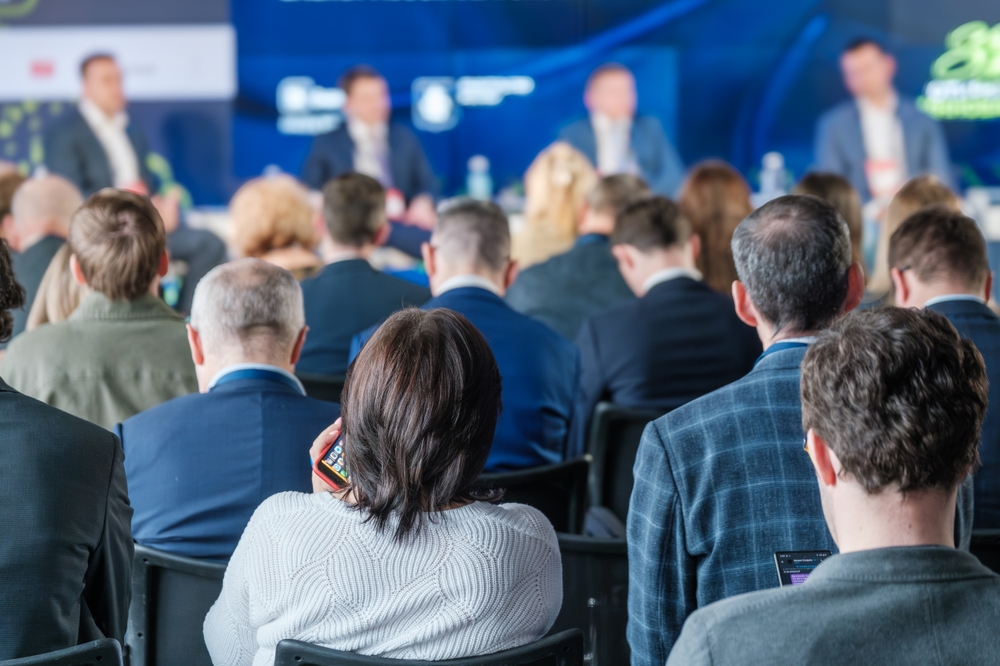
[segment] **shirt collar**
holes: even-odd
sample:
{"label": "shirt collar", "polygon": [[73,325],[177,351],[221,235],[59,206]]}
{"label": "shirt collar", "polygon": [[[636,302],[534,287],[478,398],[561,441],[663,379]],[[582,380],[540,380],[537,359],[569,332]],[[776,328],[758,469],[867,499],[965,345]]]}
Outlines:
{"label": "shirt collar", "polygon": [[595,233],[588,233],[580,236],[576,239],[575,244],[577,246],[601,243],[609,243],[609,238],[607,235]]}
{"label": "shirt collar", "polygon": [[436,296],[439,296],[447,292],[455,289],[473,287],[487,290],[502,298],[501,291],[496,284],[484,277],[477,275],[465,274],[451,277],[442,283],[438,289]]}
{"label": "shirt collar", "polygon": [[861,113],[870,114],[884,114],[895,115],[897,111],[899,102],[898,95],[893,91],[886,106],[882,107],[877,107],[867,100],[861,97],[857,98],[857,103]]}
{"label": "shirt collar", "polygon": [[90,100],[84,97],[79,101],[78,108],[81,114],[90,126],[107,127],[111,127],[123,131],[127,128],[129,120],[127,113],[123,111],[118,112],[115,116],[109,118],[97,105]]}
{"label": "shirt collar", "polygon": [[364,260],[364,258],[359,251],[346,250],[344,251],[332,253],[324,257],[325,264],[328,265],[345,261],[359,259]]}
{"label": "shirt collar", "polygon": [[924,308],[941,303],[951,301],[968,301],[983,304],[984,302],[982,298],[969,294],[944,294],[930,299],[924,303]]}
{"label": "shirt collar", "polygon": [[597,131],[609,131],[611,128],[624,126],[625,127],[630,127],[632,123],[632,118],[625,118],[618,120],[613,120],[603,114],[598,112],[591,113],[591,122]]}
{"label": "shirt collar", "polygon": [[300,380],[293,374],[282,368],[268,364],[254,363],[240,363],[232,365],[226,367],[216,373],[208,384],[207,390],[214,388],[223,377],[234,372],[245,370],[262,370],[277,373],[293,381],[303,396],[307,394]]}
{"label": "shirt collar", "polygon": [[347,124],[349,134],[355,142],[378,141],[385,141],[388,131],[387,123],[381,123],[374,125],[370,125],[361,121],[349,118]]}
{"label": "shirt collar", "polygon": [[654,287],[658,285],[678,278],[685,277],[698,281],[702,281],[702,275],[698,270],[682,267],[671,267],[657,272],[650,276],[643,284],[644,292],[648,292]]}

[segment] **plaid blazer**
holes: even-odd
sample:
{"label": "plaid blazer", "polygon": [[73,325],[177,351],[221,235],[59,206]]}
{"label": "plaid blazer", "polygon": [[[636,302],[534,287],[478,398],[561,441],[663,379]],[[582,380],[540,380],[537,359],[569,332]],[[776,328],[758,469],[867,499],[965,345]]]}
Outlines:
{"label": "plaid blazer", "polygon": [[[807,453],[803,451],[804,434],[801,422],[800,367],[806,348],[780,350],[762,358],[746,377],[677,409],[649,425],[644,432],[634,468],[635,483],[627,521],[629,565],[628,633],[633,665],[663,665],[689,613],[719,599],[779,585],[773,557],[775,551],[827,549],[838,552],[824,520],[816,478]],[[966,550],[971,531],[971,495],[967,486],[960,491],[959,521]]]}

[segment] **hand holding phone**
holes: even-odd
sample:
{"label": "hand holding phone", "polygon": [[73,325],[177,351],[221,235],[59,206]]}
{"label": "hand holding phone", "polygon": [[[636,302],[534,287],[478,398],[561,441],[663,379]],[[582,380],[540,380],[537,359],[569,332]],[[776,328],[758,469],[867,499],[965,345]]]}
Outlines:
{"label": "hand holding phone", "polygon": [[[335,492],[342,489],[347,483],[347,473],[342,463],[339,464],[344,472],[341,476],[335,468],[336,462],[335,458],[338,454],[342,460],[343,453],[340,440],[343,420],[338,418],[331,427],[321,433],[313,443],[310,449],[310,458],[312,462],[312,484],[314,493],[329,492]],[[324,463],[324,459],[333,457],[334,458]]]}

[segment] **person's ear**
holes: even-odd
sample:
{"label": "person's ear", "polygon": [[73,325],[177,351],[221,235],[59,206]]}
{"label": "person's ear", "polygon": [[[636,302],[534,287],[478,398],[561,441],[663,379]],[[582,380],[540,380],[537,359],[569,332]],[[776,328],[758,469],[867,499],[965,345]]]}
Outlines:
{"label": "person's ear", "polygon": [[322,240],[329,234],[325,223],[325,218],[322,211],[316,211],[313,217],[313,229],[316,237]]}
{"label": "person's ear", "polygon": [[983,297],[984,301],[988,303],[992,298],[993,276],[993,272],[988,272],[985,282],[984,289]]}
{"label": "person's ear", "polygon": [[70,269],[76,283],[82,286],[88,286],[86,278],[83,272],[76,255],[72,254],[70,258]]}
{"label": "person's ear", "polygon": [[847,274],[848,288],[843,308],[843,313],[847,313],[858,307],[864,299],[865,289],[865,281],[864,270],[860,262],[855,262],[850,267]]}
{"label": "person's ear", "polygon": [[904,307],[910,296],[910,289],[907,278],[904,272],[895,267],[890,269],[890,275],[893,286],[893,298],[894,304],[898,307]]}
{"label": "person's ear", "polygon": [[186,325],[187,335],[193,361],[196,366],[204,365],[205,359],[202,343],[199,332],[189,324]]}
{"label": "person's ear", "polygon": [[749,326],[755,328],[760,324],[757,311],[750,298],[746,288],[741,281],[737,280],[732,283],[732,294],[735,310],[740,320]]}
{"label": "person's ear", "polygon": [[633,257],[629,251],[628,245],[620,244],[612,245],[611,251],[618,264],[620,272],[625,273],[632,270],[634,268],[635,262]]}
{"label": "person's ear", "polygon": [[688,242],[692,261],[695,261],[700,256],[702,248],[702,244],[700,236],[696,233],[692,233],[689,238]]}
{"label": "person's ear", "polygon": [[307,335],[309,329],[308,326],[304,326],[300,331],[293,347],[290,359],[290,365],[294,366],[298,363]]}
{"label": "person's ear", "polygon": [[5,238],[12,249],[16,250],[18,244],[16,240],[16,227],[14,223],[13,215],[7,214],[0,221],[0,234]]}
{"label": "person's ear", "polygon": [[426,272],[429,278],[432,278],[437,271],[434,264],[435,250],[428,241],[421,244],[421,254]]}
{"label": "person's ear", "polygon": [[508,262],[508,263],[504,272],[503,281],[503,285],[505,292],[515,281],[518,274],[518,266],[516,261],[512,260]]}
{"label": "person's ear", "polygon": [[164,277],[169,271],[169,257],[168,252],[164,250],[160,258],[158,270],[156,275],[160,278]]}
{"label": "person's ear", "polygon": [[838,470],[840,465],[835,453],[830,449],[828,444],[811,428],[807,433],[806,446],[820,484],[831,487],[836,485],[838,478]]}
{"label": "person's ear", "polygon": [[384,246],[391,234],[392,230],[391,223],[386,220],[376,233],[373,243],[377,247]]}

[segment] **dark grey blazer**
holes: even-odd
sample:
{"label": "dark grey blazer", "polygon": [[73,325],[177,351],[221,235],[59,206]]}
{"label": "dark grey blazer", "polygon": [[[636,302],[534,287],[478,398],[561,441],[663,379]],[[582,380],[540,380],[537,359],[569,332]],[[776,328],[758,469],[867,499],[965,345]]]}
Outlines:
{"label": "dark grey blazer", "polygon": [[[26,295],[23,307],[12,311],[13,321],[13,336],[17,336],[25,330],[27,319],[41,283],[43,277],[55,255],[66,241],[62,238],[55,236],[45,236],[22,253],[16,253],[12,254],[14,276],[18,283],[24,287]],[[7,344],[1,343],[0,348],[5,348]]]}
{"label": "dark grey blazer", "polygon": [[0,381],[0,589],[0,660],[29,656],[69,647],[107,636],[124,641],[130,596],[133,544],[130,528],[132,513],[127,494],[122,448],[112,433],[21,394]]}
{"label": "dark grey blazer", "polygon": [[690,615],[667,662],[668,666],[694,666],[714,664],[822,666],[1000,664],[1000,578],[968,553],[945,547],[904,547],[871,550],[833,556],[818,567],[803,585],[750,593],[714,603]]}

